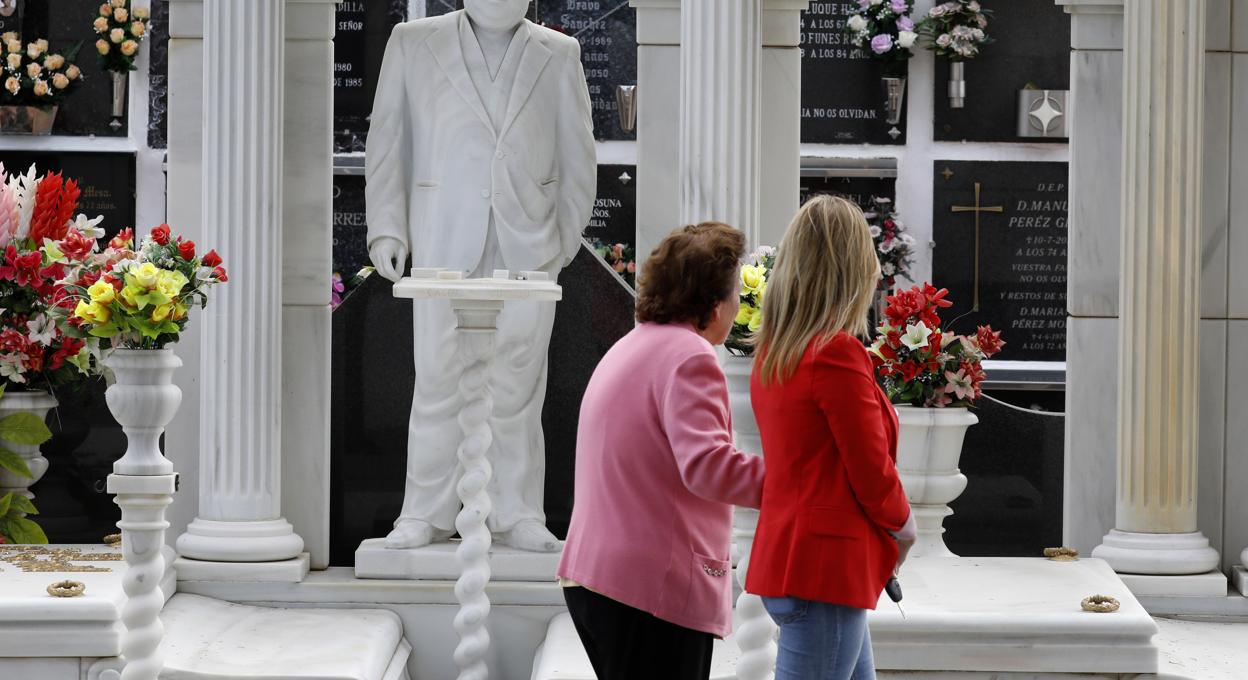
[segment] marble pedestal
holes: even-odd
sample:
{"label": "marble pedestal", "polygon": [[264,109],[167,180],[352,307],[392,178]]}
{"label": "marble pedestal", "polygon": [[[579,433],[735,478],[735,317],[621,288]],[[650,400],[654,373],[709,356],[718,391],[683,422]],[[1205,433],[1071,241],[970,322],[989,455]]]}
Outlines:
{"label": "marble pedestal", "polygon": [[[121,621],[121,612],[127,598],[123,590],[123,580],[127,567],[119,549],[98,545],[50,545],[46,546],[0,546],[0,659],[22,657],[112,657],[120,654],[124,628]],[[47,585],[65,580],[82,582],[87,587],[81,596],[70,598],[54,598],[46,592]],[[173,569],[167,568],[159,586],[165,599],[173,594],[175,587]],[[68,566],[68,570],[44,571],[52,561]]]}
{"label": "marble pedestal", "polygon": [[361,609],[270,608],[235,604],[189,594],[178,594],[169,601],[161,615],[167,632],[160,648],[166,662],[160,680],[220,680],[228,678],[299,680],[407,680],[406,663],[411,650],[403,637],[401,621],[392,611]]}
{"label": "marble pedestal", "polygon": [[[885,595],[869,618],[877,667],[886,678],[891,671],[908,678],[953,677],[1051,677],[1067,674],[1085,674],[1078,677],[1119,677],[1158,672],[1159,654],[1153,639],[1159,628],[1107,563],[1093,558],[1066,563],[1033,558],[952,558],[930,557],[908,561],[901,573],[906,619]],[[535,663],[534,680],[588,678],[579,641],[569,622],[554,620]],[[1081,611],[1080,600],[1092,594],[1110,595],[1122,602],[1118,613],[1095,614]],[[725,666],[735,663],[735,644],[729,639],[717,647],[712,677],[733,677]]]}
{"label": "marble pedestal", "polygon": [[[460,577],[461,568],[455,556],[460,542],[454,541],[410,549],[387,549],[383,538],[376,538],[363,541],[355,553],[355,576],[362,579],[401,579],[453,581]],[[490,547],[488,559],[492,581],[553,582],[561,553],[535,553],[496,544]]]}

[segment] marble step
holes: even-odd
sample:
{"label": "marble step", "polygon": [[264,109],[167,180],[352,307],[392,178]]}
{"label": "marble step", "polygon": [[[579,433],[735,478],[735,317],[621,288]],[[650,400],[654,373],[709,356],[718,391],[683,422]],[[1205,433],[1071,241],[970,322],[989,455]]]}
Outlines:
{"label": "marble step", "polygon": [[234,604],[191,594],[176,594],[169,600],[160,616],[166,628],[161,648],[166,663],[160,680],[407,680],[406,664],[410,653],[398,616],[387,610],[353,609],[275,608]]}

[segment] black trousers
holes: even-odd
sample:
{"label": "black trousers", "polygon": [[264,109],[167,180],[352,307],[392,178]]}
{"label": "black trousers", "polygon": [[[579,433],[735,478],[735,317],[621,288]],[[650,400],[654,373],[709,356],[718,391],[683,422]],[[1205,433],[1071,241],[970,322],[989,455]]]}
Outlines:
{"label": "black trousers", "polygon": [[599,680],[709,680],[714,635],[690,629],[657,618],[652,615],[581,587],[563,588],[564,595],[571,617]]}

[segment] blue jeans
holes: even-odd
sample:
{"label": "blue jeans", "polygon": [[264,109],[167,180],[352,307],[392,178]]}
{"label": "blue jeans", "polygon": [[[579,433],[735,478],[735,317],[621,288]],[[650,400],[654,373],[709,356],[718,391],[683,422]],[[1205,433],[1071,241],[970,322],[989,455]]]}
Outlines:
{"label": "blue jeans", "polygon": [[776,667],[775,680],[872,680],[876,678],[866,610],[852,607],[788,597],[780,598],[762,597],[763,603],[768,613],[780,628],[779,648]]}

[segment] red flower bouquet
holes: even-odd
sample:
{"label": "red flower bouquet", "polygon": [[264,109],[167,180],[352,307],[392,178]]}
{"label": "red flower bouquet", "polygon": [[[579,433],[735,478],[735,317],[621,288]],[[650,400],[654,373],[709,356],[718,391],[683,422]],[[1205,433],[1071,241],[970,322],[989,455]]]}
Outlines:
{"label": "red flower bouquet", "polygon": [[973,336],[952,335],[942,331],[938,311],[953,304],[945,298],[949,291],[924,284],[887,297],[886,317],[870,350],[877,376],[892,403],[926,407],[969,406],[981,396],[981,384],[986,377],[980,362],[1000,352],[1004,343],[991,326],[980,326]]}
{"label": "red flower bouquet", "polygon": [[101,232],[95,226],[101,219],[89,220],[82,214],[74,218],[80,191],[75,181],[54,173],[39,178],[33,165],[26,174],[8,176],[0,164],[0,386],[49,389],[74,382],[93,373],[93,365],[87,343],[64,333],[54,321],[54,310],[67,302],[67,295],[60,282],[67,269],[87,256]]}

